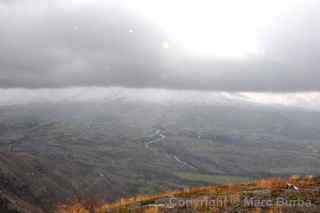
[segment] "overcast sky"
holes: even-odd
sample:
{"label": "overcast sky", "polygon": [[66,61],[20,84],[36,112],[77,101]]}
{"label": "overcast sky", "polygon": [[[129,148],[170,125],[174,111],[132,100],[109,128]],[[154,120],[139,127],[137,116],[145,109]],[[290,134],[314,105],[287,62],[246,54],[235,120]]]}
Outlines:
{"label": "overcast sky", "polygon": [[[320,23],[319,3],[315,0],[295,1],[296,5],[275,3],[266,8],[247,5],[242,6],[239,13],[232,1],[220,8],[217,2],[215,11],[222,11],[220,16],[210,15],[210,6],[204,19],[199,19],[202,8],[186,7],[182,0],[175,4],[167,3],[157,11],[158,16],[152,17],[155,11],[139,12],[150,9],[139,1],[135,7],[125,1],[70,0],[0,0],[0,88],[52,88],[88,86],[115,86],[139,88],[163,88],[201,90],[284,92],[309,91],[320,91],[320,85]],[[242,57],[233,57],[232,53],[237,53],[241,51],[247,54]],[[255,51],[250,52],[249,45],[253,45],[254,41],[258,42]],[[267,14],[256,21],[251,23],[257,14]],[[210,37],[200,34],[206,34],[206,28]],[[278,6],[285,9],[277,10]],[[167,13],[167,22],[161,20],[166,18]],[[250,14],[242,17],[241,14]],[[200,0],[198,4],[205,2]],[[251,26],[256,28],[252,31]]]}

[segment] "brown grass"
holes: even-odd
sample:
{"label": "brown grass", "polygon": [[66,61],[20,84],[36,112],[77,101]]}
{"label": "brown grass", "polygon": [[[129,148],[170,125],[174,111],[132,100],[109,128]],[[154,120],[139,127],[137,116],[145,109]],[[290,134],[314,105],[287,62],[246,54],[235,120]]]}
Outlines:
{"label": "brown grass", "polygon": [[150,207],[152,208],[147,208],[142,212],[145,213],[159,213],[160,211],[161,210],[157,207]]}
{"label": "brown grass", "polygon": [[256,181],[256,186],[260,188],[270,189],[281,188],[285,188],[287,185],[287,181],[279,178],[271,178],[273,179],[260,180]]}
{"label": "brown grass", "polygon": [[[274,190],[284,189],[288,187],[287,183],[293,184],[299,187],[306,188],[320,185],[320,177],[305,176],[305,177],[293,176],[285,180],[278,178],[265,179],[250,183],[236,184],[231,184],[219,186],[200,187],[194,188],[186,188],[182,190],[178,190],[169,192],[165,192],[155,195],[142,195],[129,198],[123,198],[116,202],[99,206],[96,205],[91,202],[86,202],[82,203],[78,202],[73,202],[69,205],[59,206],[56,211],[56,213],[95,213],[116,212],[127,213],[125,212],[154,213],[158,213],[162,211],[157,207],[147,207],[139,208],[133,212],[130,208],[130,204],[131,205],[143,206],[143,204],[150,203],[155,200],[171,197],[182,197],[187,198],[201,196],[211,194],[225,194],[227,193],[235,195],[243,191],[248,191],[260,189],[269,189]],[[261,210],[257,209],[257,213]]]}
{"label": "brown grass", "polygon": [[64,206],[59,206],[56,211],[56,213],[90,213],[90,210],[86,207],[80,203],[74,203],[76,204],[71,204],[67,206],[63,205]]}

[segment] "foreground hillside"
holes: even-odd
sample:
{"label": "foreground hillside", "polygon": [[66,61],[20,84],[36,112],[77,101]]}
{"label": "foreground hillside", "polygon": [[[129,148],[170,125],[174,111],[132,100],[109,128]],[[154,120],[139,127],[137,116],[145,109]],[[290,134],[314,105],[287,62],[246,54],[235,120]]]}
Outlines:
{"label": "foreground hillside", "polygon": [[232,184],[217,186],[191,188],[170,192],[165,192],[157,195],[149,196],[139,196],[121,199],[117,202],[98,206],[90,202],[86,202],[82,203],[76,202],[70,205],[62,206],[57,209],[56,213],[91,213],[122,212],[139,213],[170,212],[222,212],[226,213],[237,212],[254,212],[279,213],[286,212],[290,213],[301,212],[305,212],[320,213],[320,177],[303,177],[293,176],[287,180],[283,179],[270,179],[260,180],[253,182],[238,184]]}

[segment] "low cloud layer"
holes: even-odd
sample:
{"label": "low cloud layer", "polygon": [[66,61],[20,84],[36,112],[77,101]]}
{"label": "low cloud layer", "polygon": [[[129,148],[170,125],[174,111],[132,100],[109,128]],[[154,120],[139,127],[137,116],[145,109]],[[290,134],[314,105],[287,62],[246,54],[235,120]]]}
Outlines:
{"label": "low cloud layer", "polygon": [[[320,55],[320,29],[317,24],[320,19],[317,1],[307,1],[300,7],[287,14],[280,14],[276,21],[271,23],[268,29],[261,32],[261,43],[265,53],[242,60],[223,59],[212,57],[201,58],[185,52],[179,45],[175,45],[174,40],[153,23],[134,13],[126,7],[124,3],[111,2],[102,4],[95,1],[86,4],[76,3],[72,1],[29,0],[9,1],[0,0],[0,88],[7,88],[21,87],[26,88],[55,88],[81,86],[116,86],[138,88],[160,88],[202,90],[290,92],[303,91],[320,91],[319,59]],[[169,42],[170,48],[166,47]]]}
{"label": "low cloud layer", "polygon": [[59,103],[97,103],[114,101],[118,102],[129,103],[144,102],[168,105],[175,104],[182,104],[186,106],[195,104],[216,106],[216,105],[239,106],[258,105],[288,107],[296,107],[307,110],[320,111],[320,92],[281,93],[244,92],[224,92],[208,91],[190,90],[187,92],[183,90],[163,89],[142,89],[115,87],[73,87],[71,88],[43,89],[0,89],[0,106],[6,106],[30,104],[37,104],[48,103],[52,104]]}

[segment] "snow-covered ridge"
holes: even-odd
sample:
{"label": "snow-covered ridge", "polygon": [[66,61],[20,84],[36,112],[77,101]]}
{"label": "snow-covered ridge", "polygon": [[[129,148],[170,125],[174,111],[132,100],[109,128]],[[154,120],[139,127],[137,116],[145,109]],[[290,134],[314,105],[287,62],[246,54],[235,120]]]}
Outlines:
{"label": "snow-covered ridge", "polygon": [[101,101],[105,101],[121,99],[123,101],[144,101],[163,104],[168,104],[179,103],[186,104],[190,103],[199,104],[233,104],[250,103],[268,105],[275,105],[299,107],[316,110],[320,110],[320,92],[279,93],[236,92],[199,91],[193,90],[176,90],[164,89],[142,88],[105,87],[72,87],[68,88],[46,89],[25,89],[21,88],[9,89],[0,89],[0,105],[11,105],[35,103],[60,102],[78,102]]}

